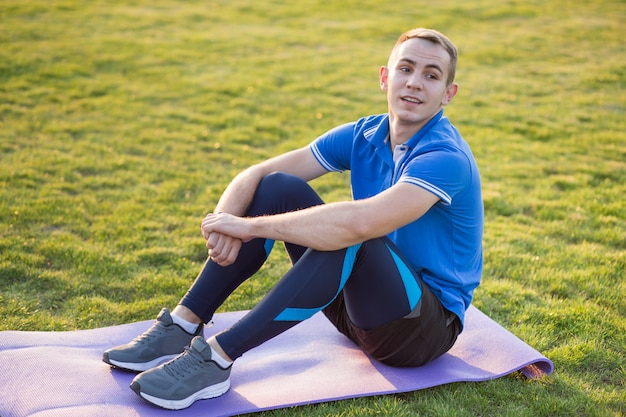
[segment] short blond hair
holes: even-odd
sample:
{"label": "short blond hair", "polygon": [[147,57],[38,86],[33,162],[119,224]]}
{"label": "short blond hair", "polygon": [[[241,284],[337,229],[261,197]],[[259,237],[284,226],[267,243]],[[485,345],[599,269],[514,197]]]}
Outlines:
{"label": "short blond hair", "polygon": [[449,71],[446,82],[449,85],[454,82],[458,57],[458,51],[455,45],[444,35],[436,30],[424,28],[415,28],[403,33],[397,40],[393,48],[389,58],[390,62],[394,57],[396,51],[400,45],[410,39],[423,39],[441,46],[446,50],[450,58],[449,67]]}

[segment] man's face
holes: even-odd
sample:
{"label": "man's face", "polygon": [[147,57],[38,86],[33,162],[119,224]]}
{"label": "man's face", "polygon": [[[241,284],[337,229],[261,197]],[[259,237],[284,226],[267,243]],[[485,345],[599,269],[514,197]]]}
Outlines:
{"label": "man's face", "polygon": [[391,122],[410,126],[418,129],[424,126],[440,109],[451,101],[458,88],[456,84],[447,85],[447,78],[449,70],[449,55],[443,47],[427,40],[414,38],[406,41],[399,46],[392,55],[388,67],[382,67],[380,71],[381,89],[387,93],[389,112]]}

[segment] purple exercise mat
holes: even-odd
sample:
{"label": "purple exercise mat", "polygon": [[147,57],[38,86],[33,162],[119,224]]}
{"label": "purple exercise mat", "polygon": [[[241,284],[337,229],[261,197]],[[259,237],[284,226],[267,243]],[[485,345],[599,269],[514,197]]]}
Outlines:
{"label": "purple exercise mat", "polygon": [[[186,410],[168,411],[153,407],[134,394],[128,387],[134,374],[112,369],[101,361],[102,351],[109,347],[127,342],[150,326],[152,320],[113,327],[67,332],[28,332],[8,331],[0,332],[0,417],[101,416],[229,416],[297,405],[373,395],[412,391],[453,382],[490,380],[520,370],[530,378],[552,373],[552,362],[472,306],[467,312],[466,327],[451,351],[427,365],[416,368],[395,368],[383,365],[365,355],[349,340],[337,332],[321,313],[244,355],[235,363],[231,377],[231,390],[221,397],[197,402]],[[246,312],[232,312],[215,315],[215,327],[207,329],[207,336],[228,327]]]}

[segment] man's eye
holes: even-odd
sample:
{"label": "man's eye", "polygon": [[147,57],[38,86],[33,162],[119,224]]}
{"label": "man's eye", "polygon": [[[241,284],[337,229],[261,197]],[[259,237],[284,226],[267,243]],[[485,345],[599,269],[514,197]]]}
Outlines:
{"label": "man's eye", "polygon": [[398,69],[402,72],[410,72],[410,68],[406,67],[401,67]]}

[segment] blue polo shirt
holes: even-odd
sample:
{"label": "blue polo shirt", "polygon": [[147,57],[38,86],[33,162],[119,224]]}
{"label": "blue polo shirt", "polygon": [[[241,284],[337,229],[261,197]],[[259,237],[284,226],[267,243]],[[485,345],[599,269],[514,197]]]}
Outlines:
{"label": "blue polo shirt", "polygon": [[392,151],[389,141],[389,119],[387,114],[370,116],[338,127],[324,134],[311,143],[310,147],[317,160],[326,170],[340,172],[350,169],[352,193],[355,200],[371,197],[399,182],[409,183],[424,188],[441,199],[419,219],[392,232],[388,236],[400,249],[411,264],[421,275],[424,282],[440,300],[445,308],[454,313],[464,322],[464,315],[471,302],[474,290],[479,284],[483,268],[482,241],[484,218],[479,171],[469,146],[441,111],[409,140]]}

